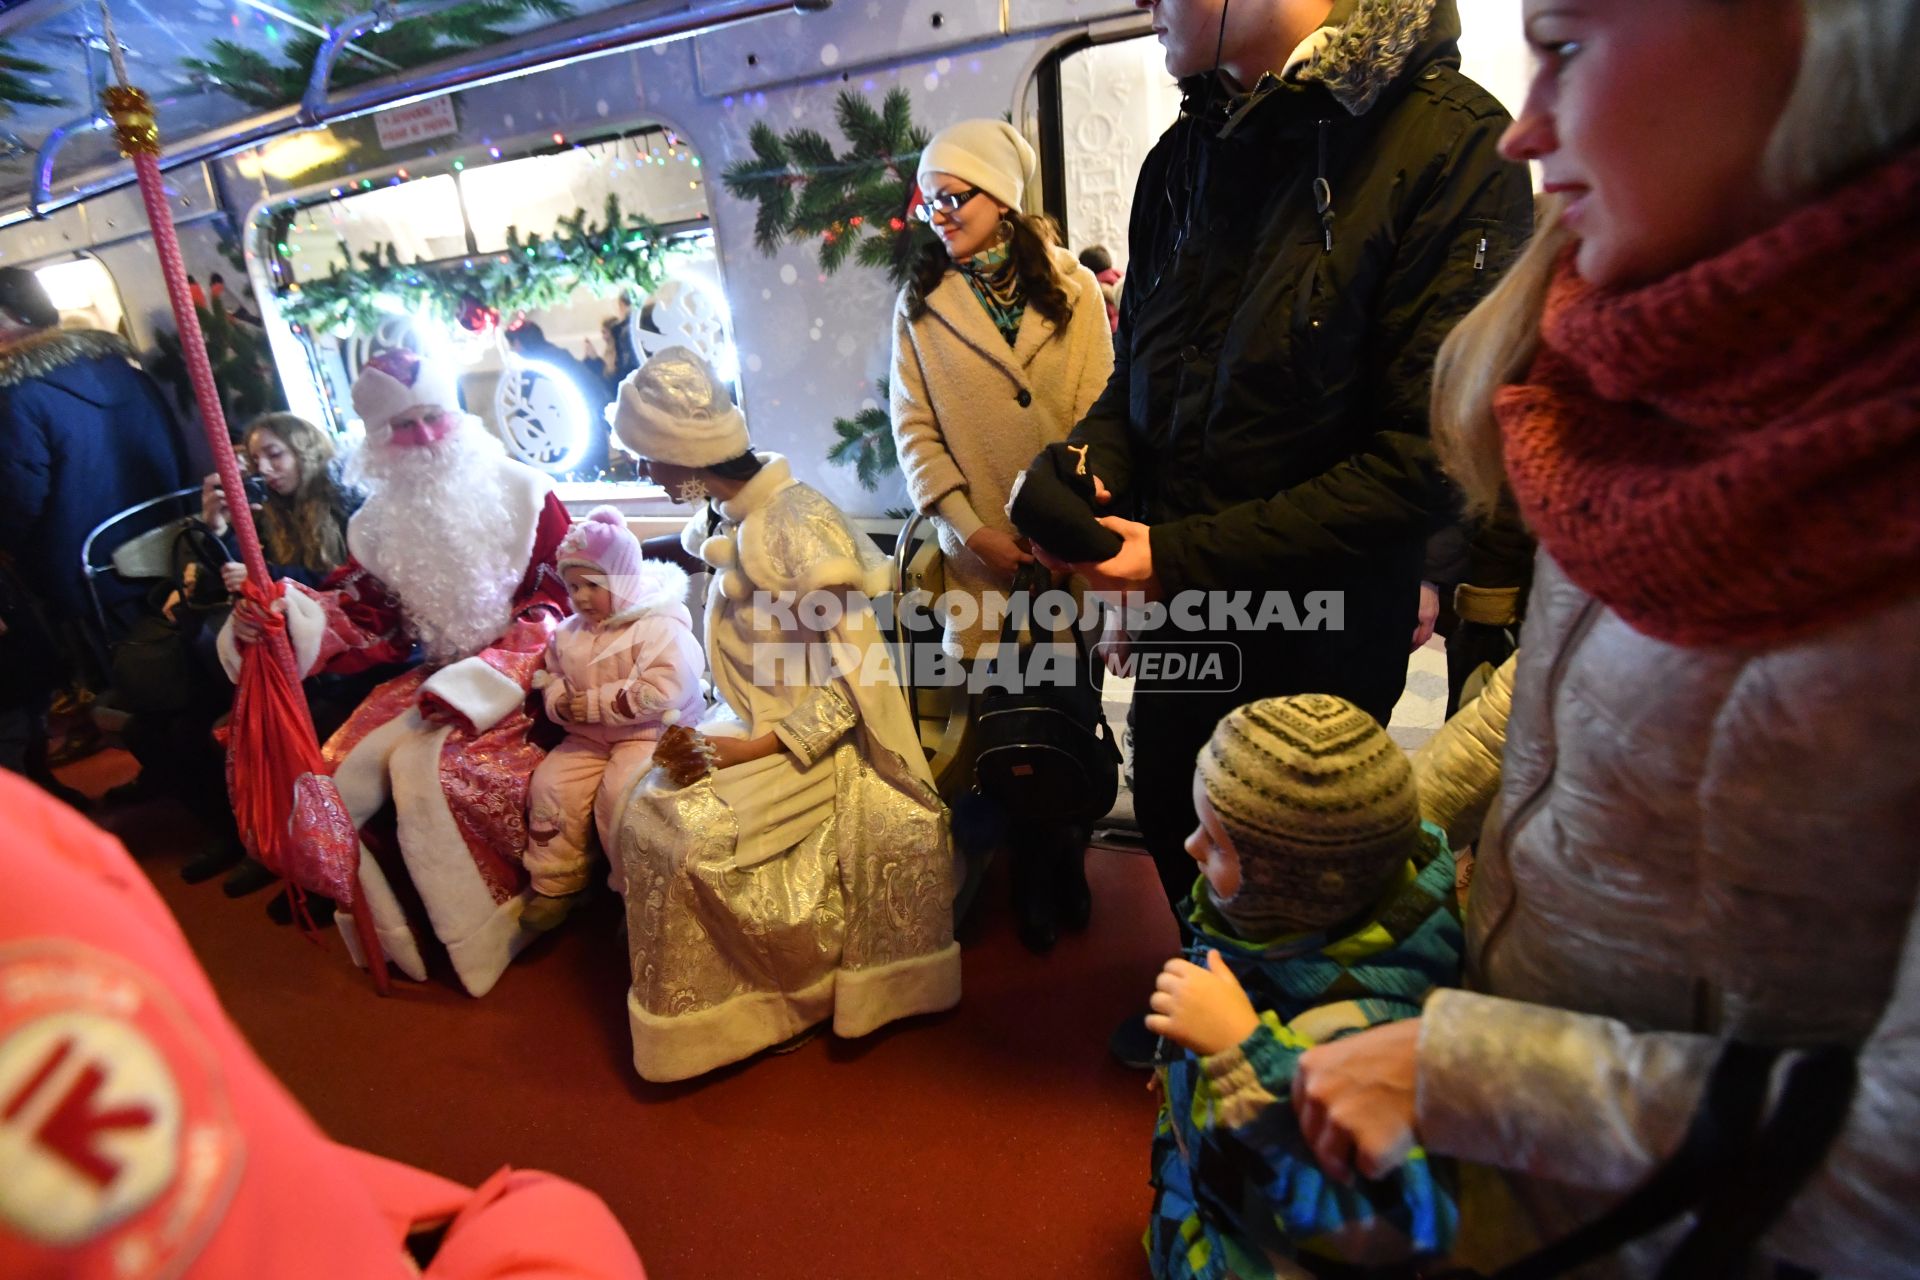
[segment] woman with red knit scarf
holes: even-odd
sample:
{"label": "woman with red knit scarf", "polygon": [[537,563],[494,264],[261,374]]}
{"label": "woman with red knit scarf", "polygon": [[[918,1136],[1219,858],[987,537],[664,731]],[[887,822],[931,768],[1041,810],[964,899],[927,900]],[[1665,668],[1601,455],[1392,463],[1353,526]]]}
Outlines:
{"label": "woman with red knit scarf", "polygon": [[[1563,1237],[1631,1198],[1676,1151],[1714,1151],[1718,1165],[1679,1180],[1695,1207],[1666,1228],[1621,1227],[1587,1276],[1914,1275],[1920,1251],[1920,564],[1920,78],[1920,5],[1896,0],[1525,0],[1527,34],[1539,61],[1524,111],[1502,143],[1510,159],[1536,161],[1559,213],[1507,279],[1450,338],[1437,367],[1433,426],[1449,469],[1482,512],[1508,487],[1542,548],[1518,666],[1499,803],[1486,828],[1467,910],[1468,990],[1436,993],[1419,1019],[1371,1030],[1307,1052],[1291,1092],[1305,1132],[1332,1176],[1380,1174],[1414,1143],[1466,1162],[1462,1261],[1486,1268]],[[1727,1041],[1791,1048],[1739,1093],[1746,1057],[1721,1051]],[[1744,1146],[1702,1140],[1772,1125]]]}

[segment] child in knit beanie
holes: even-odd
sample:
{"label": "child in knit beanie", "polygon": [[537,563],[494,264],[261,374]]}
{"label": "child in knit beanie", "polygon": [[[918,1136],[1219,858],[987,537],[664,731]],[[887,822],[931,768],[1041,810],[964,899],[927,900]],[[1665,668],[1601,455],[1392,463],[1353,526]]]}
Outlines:
{"label": "child in knit beanie", "polygon": [[1376,721],[1344,699],[1323,694],[1255,701],[1226,715],[1200,753],[1193,785],[1199,822],[1186,847],[1201,869],[1189,907],[1195,959],[1173,958],[1158,977],[1146,1026],[1179,1050],[1160,1071],[1163,1097],[1154,1144],[1155,1205],[1146,1241],[1155,1278],[1298,1275],[1286,1260],[1319,1258],[1361,1267],[1440,1254],[1452,1243],[1458,1215],[1447,1177],[1418,1151],[1386,1178],[1343,1185],[1325,1178],[1297,1125],[1288,1097],[1297,1058],[1316,1043],[1374,1024],[1416,1016],[1429,989],[1457,982],[1463,945],[1453,892],[1453,862],[1442,833],[1419,818],[1410,763]]}
{"label": "child in knit beanie", "polygon": [[550,637],[543,671],[536,678],[549,718],[567,730],[567,737],[536,768],[529,787],[528,844],[524,859],[536,897],[523,912],[522,924],[537,930],[556,926],[587,887],[589,825],[597,826],[603,848],[611,849],[621,801],[650,766],[660,735],[673,723],[696,723],[705,707],[700,682],[705,663],[686,604],[688,577],[676,564],[643,559],[641,547],[616,508],[602,506],[571,527],[560,544],[557,563],[575,611]]}

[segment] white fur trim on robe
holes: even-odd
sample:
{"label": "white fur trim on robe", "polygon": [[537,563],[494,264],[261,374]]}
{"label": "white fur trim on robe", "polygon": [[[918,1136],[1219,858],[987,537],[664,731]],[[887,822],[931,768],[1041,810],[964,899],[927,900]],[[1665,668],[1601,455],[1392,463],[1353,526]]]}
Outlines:
{"label": "white fur trim on robe", "polygon": [[[316,601],[283,579],[281,599],[274,608],[287,619],[287,634],[292,645],[297,668],[302,679],[314,672],[327,625],[325,611]],[[233,623],[231,612],[216,638],[216,649],[223,667],[232,682],[238,683],[243,657],[233,635]]]}
{"label": "white fur trim on robe", "polygon": [[421,697],[433,696],[466,718],[476,735],[486,732],[523,704],[527,689],[477,656],[452,663],[436,672],[423,683]]}

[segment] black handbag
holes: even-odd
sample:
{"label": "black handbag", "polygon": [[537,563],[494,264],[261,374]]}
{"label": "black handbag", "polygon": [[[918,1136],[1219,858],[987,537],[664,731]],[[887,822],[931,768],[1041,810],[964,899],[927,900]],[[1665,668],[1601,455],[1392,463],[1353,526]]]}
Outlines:
{"label": "black handbag", "polygon": [[[124,636],[110,647],[110,674],[117,705],[132,713],[162,715],[184,711],[193,701],[197,677],[193,647],[204,617],[231,604],[219,575],[226,558],[224,549],[205,526],[194,520],[181,527],[171,548],[169,577],[153,586]],[[181,597],[172,621],[164,615],[165,602],[177,589]],[[189,566],[198,566],[189,587]]]}
{"label": "black handbag", "polygon": [[[1095,822],[1111,810],[1118,796],[1119,747],[1102,711],[1098,687],[1092,680],[1088,660],[1071,627],[1062,635],[1048,636],[1052,644],[1072,647],[1075,679],[1068,683],[984,693],[974,716],[976,790],[998,803],[1011,819],[1077,823]],[[1029,627],[1032,644],[1018,644],[1019,609],[1010,610],[1001,632],[1000,661],[1017,652],[1021,672],[1034,670],[1028,661],[1042,633]],[[1046,572],[1035,565],[1015,578],[1015,598],[1032,602],[1049,584]]]}

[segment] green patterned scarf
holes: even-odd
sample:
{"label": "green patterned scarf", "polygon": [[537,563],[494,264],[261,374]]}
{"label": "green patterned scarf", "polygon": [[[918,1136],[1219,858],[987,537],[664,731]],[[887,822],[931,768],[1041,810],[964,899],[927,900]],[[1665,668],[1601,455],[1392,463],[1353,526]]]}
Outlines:
{"label": "green patterned scarf", "polygon": [[1010,240],[1005,239],[955,264],[965,277],[972,290],[1010,347],[1015,345],[1026,304],[1017,270],[1012,260]]}

